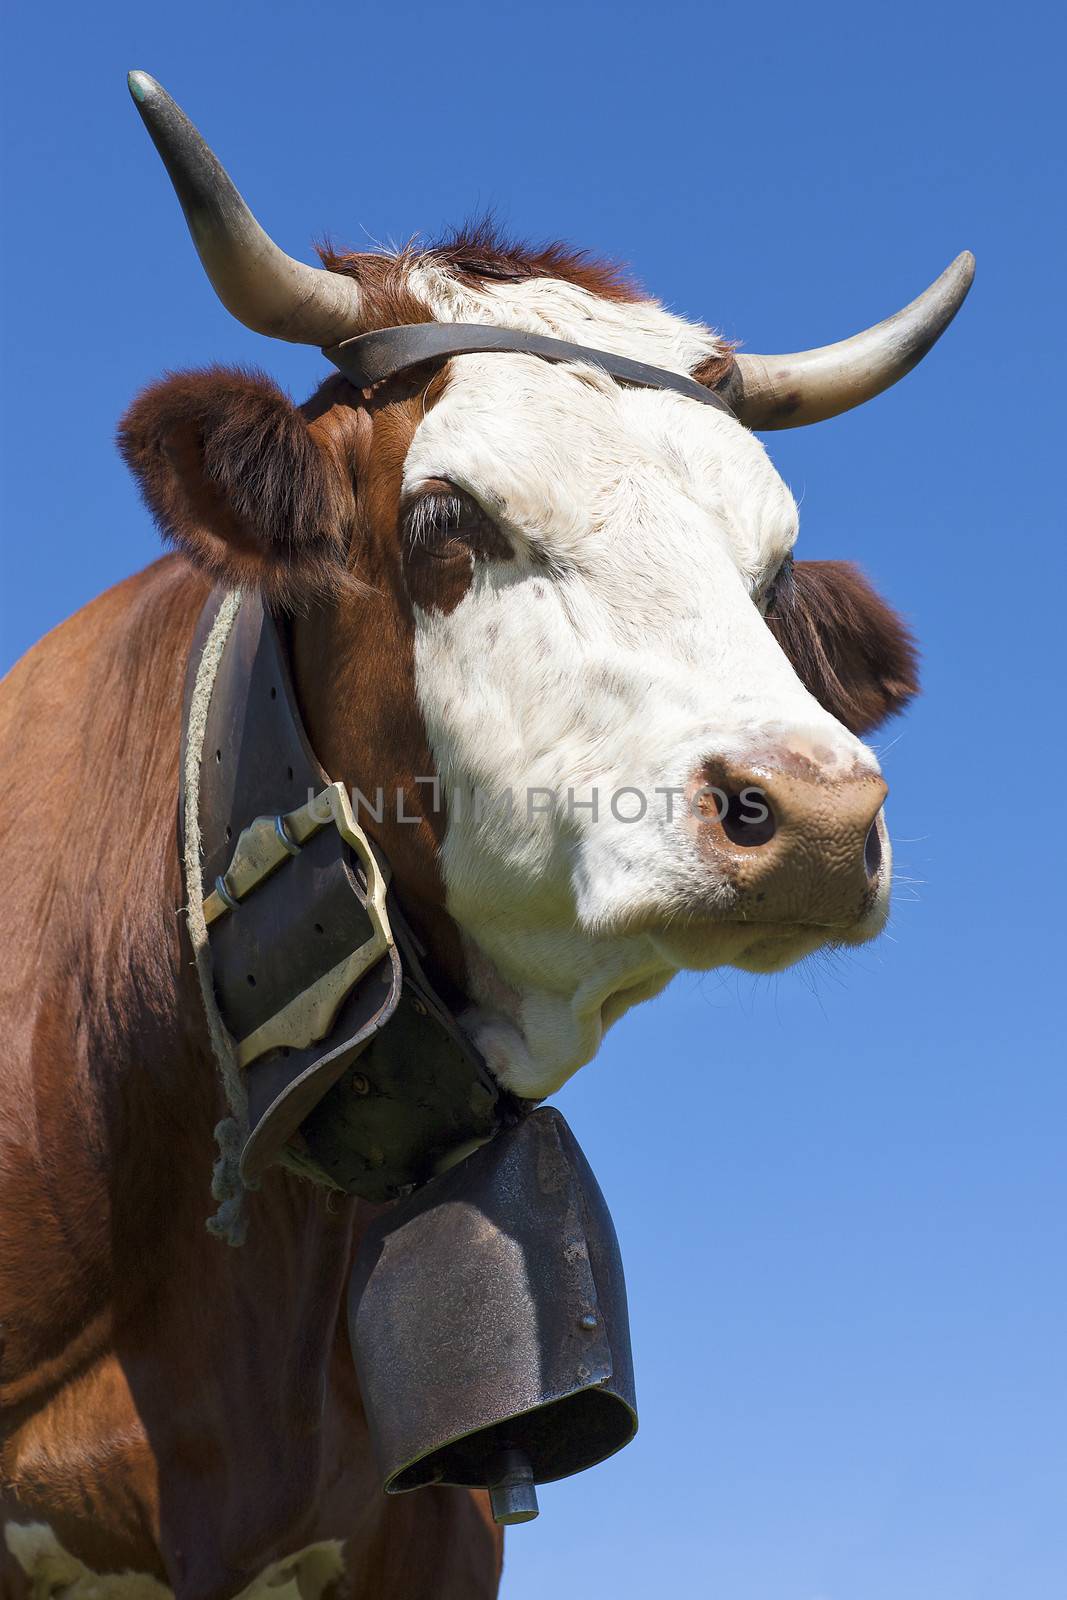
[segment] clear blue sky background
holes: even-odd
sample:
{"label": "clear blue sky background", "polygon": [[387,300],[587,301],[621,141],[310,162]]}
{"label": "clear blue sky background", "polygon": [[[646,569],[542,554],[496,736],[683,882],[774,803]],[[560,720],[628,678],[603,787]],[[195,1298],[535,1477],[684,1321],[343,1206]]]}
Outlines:
{"label": "clear blue sky background", "polygon": [[505,1600],[667,1594],[724,1600],[1056,1600],[1067,1593],[1067,1459],[1062,925],[1063,321],[1062,8],[1021,4],[678,4],[296,3],[58,4],[9,10],[4,91],[4,664],[70,611],[156,554],[155,536],[111,445],[115,420],[138,388],[163,370],[212,361],[261,363],[301,397],[324,375],[318,353],[261,341],[226,316],[197,266],[179,211],[123,85],[130,65],[155,73],[201,125],[270,229],[296,255],[326,231],[352,245],[408,238],[492,205],[523,236],[559,235],[626,260],[660,297],[760,349],[788,349],[848,334],[909,300],[965,245],[979,258],[973,299],[921,370],[847,419],[770,438],[775,461],[802,501],[802,554],[859,559],[917,628],[925,655],[925,698],[884,737],[900,872],[891,935],[870,951],[764,981],[726,974],[685,981],[616,1029],[600,1057],[560,1097],[614,1208],[628,1271],[643,1428],[636,1443],[608,1465],[542,1493],[543,1519],[510,1536]]}

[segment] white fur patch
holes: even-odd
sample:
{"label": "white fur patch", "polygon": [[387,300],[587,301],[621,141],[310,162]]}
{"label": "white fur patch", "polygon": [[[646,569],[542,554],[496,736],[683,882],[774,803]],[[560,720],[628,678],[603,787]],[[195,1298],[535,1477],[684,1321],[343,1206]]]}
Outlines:
{"label": "white fur patch", "polygon": [[[173,1591],[149,1575],[130,1573],[96,1574],[63,1548],[48,1525],[7,1523],[4,1530],[6,1547],[33,1583],[33,1600],[173,1600]],[[345,1567],[341,1542],[324,1541],[268,1566],[235,1600],[320,1600],[329,1585],[343,1575]]]}
{"label": "white fur patch", "polygon": [[93,1573],[79,1560],[64,1550],[49,1527],[41,1523],[25,1524],[8,1523],[4,1528],[6,1547],[33,1583],[33,1600],[119,1600],[172,1600],[172,1591],[149,1575],[130,1573],[102,1575]]}
{"label": "white fur patch", "polygon": [[[750,964],[763,970],[788,964],[825,941],[808,928],[774,942],[764,929],[712,922],[722,885],[661,791],[680,792],[708,758],[751,759],[770,745],[817,749],[825,769],[877,768],[874,756],[806,692],[759,614],[760,597],[797,537],[796,505],[759,441],[725,413],[670,392],[629,388],[582,364],[557,365],[516,353],[454,357],[447,390],[417,429],[404,470],[405,495],[433,479],[449,480],[481,504],[511,540],[514,560],[476,564],[470,589],[454,610],[417,612],[415,649],[418,698],[450,809],[441,858],[450,911],[465,935],[474,1008],[464,1021],[500,1079],[522,1095],[544,1096],[596,1053],[605,1025],[687,965]],[[437,265],[420,264],[409,279],[438,320],[492,323],[554,335],[684,373],[721,348],[713,332],[672,315],[655,302],[611,302],[551,278],[466,287]],[[612,815],[611,799],[625,789],[643,816]],[[672,930],[703,914],[708,920],[700,936],[677,939]],[[513,812],[492,803],[511,793]]]}

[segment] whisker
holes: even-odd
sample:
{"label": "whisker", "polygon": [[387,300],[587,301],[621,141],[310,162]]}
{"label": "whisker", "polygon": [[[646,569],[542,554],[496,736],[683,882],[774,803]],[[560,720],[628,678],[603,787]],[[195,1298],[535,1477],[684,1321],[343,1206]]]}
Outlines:
{"label": "whisker", "polygon": [[903,739],[906,729],[900,733],[884,747],[873,746],[880,759],[897,745]]}

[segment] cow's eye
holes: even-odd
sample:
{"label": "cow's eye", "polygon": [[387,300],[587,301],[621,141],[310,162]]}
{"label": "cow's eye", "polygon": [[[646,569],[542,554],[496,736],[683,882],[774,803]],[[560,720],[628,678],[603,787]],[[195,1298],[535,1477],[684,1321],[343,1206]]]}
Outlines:
{"label": "cow's eye", "polygon": [[409,503],[403,513],[404,534],[410,553],[423,552],[432,557],[446,559],[462,554],[506,556],[511,554],[510,547],[492,519],[475,500],[453,486],[443,485],[426,490]]}
{"label": "cow's eye", "polygon": [[762,586],[756,597],[756,603],[765,617],[773,613],[776,604],[787,597],[792,576],[793,558],[791,554],[786,556],[776,571]]}

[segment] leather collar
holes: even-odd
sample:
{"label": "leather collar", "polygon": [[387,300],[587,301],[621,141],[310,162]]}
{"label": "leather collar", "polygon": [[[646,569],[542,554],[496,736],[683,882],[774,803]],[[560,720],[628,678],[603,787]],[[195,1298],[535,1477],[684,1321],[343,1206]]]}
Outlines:
{"label": "leather collar", "polygon": [[672,391],[733,416],[734,412],[720,394],[689,377],[596,349],[545,336],[488,325],[431,322],[391,327],[360,335],[322,351],[357,389],[368,389],[416,365],[469,353],[514,352],[533,355],[555,362],[579,362],[591,365],[623,383]]}
{"label": "leather collar", "polygon": [[[421,947],[386,884],[387,866],[362,833],[340,784],[331,784],[309,745],[296,702],[282,632],[254,593],[242,597],[211,684],[200,766],[201,873],[214,993],[248,1096],[248,1134],[241,1156],[241,1176],[251,1182],[278,1160],[317,1181],[376,1202],[405,1193],[524,1115],[531,1106],[500,1089],[426,976]],[[203,609],[190,657],[183,722],[183,774],[193,690],[201,657],[225,593],[216,588]]]}

